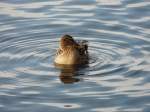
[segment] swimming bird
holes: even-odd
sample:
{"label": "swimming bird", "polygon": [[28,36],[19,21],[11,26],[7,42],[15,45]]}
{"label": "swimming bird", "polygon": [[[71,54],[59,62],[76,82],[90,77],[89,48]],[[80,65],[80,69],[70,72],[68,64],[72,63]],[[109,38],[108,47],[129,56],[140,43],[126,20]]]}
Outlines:
{"label": "swimming bird", "polygon": [[54,62],[57,64],[66,65],[71,65],[86,64],[88,63],[88,48],[87,41],[76,42],[73,38],[73,37],[69,35],[65,35],[61,37],[59,45],[59,49],[57,51]]}

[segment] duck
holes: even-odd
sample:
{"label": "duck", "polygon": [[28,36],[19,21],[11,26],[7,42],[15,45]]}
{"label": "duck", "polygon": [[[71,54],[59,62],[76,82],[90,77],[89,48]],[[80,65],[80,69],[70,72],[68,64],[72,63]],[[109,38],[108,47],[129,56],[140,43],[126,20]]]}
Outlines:
{"label": "duck", "polygon": [[56,53],[55,59],[54,60],[55,64],[64,65],[78,65],[87,64],[88,62],[89,57],[88,54],[88,46],[87,41],[83,40],[79,42],[75,41],[72,36],[65,34],[67,35],[63,35],[60,40],[59,45],[59,47]]}

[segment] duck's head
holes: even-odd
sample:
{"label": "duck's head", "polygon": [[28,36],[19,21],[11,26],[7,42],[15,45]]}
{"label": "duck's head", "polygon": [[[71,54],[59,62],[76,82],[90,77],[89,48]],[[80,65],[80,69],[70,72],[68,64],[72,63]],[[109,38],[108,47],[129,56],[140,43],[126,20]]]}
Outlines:
{"label": "duck's head", "polygon": [[70,46],[77,45],[77,44],[73,38],[69,35],[65,35],[61,37],[60,44],[60,48],[62,51],[65,47]]}

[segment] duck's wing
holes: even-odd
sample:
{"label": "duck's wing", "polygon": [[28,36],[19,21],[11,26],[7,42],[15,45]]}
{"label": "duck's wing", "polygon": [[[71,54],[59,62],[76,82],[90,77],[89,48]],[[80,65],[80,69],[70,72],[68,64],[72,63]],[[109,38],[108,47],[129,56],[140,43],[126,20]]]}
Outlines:
{"label": "duck's wing", "polygon": [[79,52],[80,55],[86,55],[88,52],[88,41],[83,40],[81,41],[77,41],[78,45],[77,44],[76,48]]}

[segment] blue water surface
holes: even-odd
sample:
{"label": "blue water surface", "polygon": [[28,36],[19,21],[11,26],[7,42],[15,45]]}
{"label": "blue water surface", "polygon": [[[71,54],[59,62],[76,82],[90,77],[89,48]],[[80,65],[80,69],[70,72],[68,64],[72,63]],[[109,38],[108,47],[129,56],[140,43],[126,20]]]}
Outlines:
{"label": "blue water surface", "polygon": [[[150,0],[1,0],[0,3],[0,112],[149,112],[150,110]],[[56,68],[53,62],[56,51],[59,45],[59,39],[63,34],[68,34],[72,36],[77,40],[87,40],[89,45],[89,52],[90,58],[89,63],[86,67],[63,69]]]}

